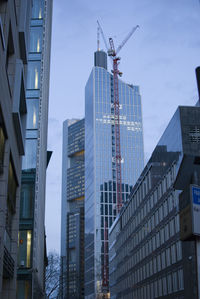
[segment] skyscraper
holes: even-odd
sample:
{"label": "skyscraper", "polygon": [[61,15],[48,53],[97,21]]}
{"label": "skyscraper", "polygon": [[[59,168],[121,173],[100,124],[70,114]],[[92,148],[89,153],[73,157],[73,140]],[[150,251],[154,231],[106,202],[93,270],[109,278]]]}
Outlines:
{"label": "skyscraper", "polygon": [[45,192],[46,172],[49,156],[47,152],[47,138],[49,87],[50,56],[51,36],[52,6],[52,0],[33,0],[31,8],[31,21],[27,25],[29,29],[29,43],[27,73],[26,97],[27,111],[26,139],[25,144],[25,157],[23,158],[22,169],[20,208],[19,240],[18,267],[18,298],[43,298],[44,294],[44,276],[46,248],[44,220],[45,212]]}
{"label": "skyscraper", "polygon": [[0,1],[0,298],[16,298],[16,282],[17,260],[17,247],[19,219],[20,188],[22,155],[24,155],[25,126],[26,122],[26,114],[27,110],[25,98],[26,69],[27,57],[27,50],[28,46],[27,41],[28,31],[26,25],[30,17],[30,2],[23,1],[17,2],[12,0]]}
{"label": "skyscraper", "polygon": [[84,160],[85,120],[66,120],[63,125],[63,148],[62,171],[62,207],[61,230],[61,264],[60,287],[60,298],[84,298],[84,210],[85,170]]}
{"label": "skyscraper", "polygon": [[[105,52],[98,50],[95,54],[95,63],[85,88],[85,298],[101,298],[104,294],[109,297],[109,284],[103,284],[106,275],[108,280],[108,229],[112,224],[117,214],[116,191],[115,128],[114,102],[113,75],[107,71],[107,56]],[[127,84],[119,79],[120,127],[122,187],[122,198],[125,202],[131,190],[131,189],[143,168],[144,163],[142,118],[141,99],[138,86]]]}

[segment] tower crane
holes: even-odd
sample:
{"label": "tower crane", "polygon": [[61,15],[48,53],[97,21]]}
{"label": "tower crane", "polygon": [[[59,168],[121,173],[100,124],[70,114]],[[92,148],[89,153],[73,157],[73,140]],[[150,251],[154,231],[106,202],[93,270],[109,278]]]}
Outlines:
{"label": "tower crane", "polygon": [[[97,30],[97,46],[98,50],[100,49],[99,44],[100,46],[99,39],[99,32],[101,33],[108,55],[112,60],[112,64],[113,68],[112,70],[113,76],[113,80],[114,102],[114,116],[115,138],[115,154],[116,176],[116,185],[117,209],[117,213],[119,213],[121,209],[122,205],[122,189],[121,168],[121,157],[120,134],[120,114],[119,93],[118,80],[118,76],[122,77],[122,72],[119,71],[118,67],[120,59],[121,58],[117,56],[119,52],[130,38],[139,26],[138,25],[132,28],[132,29],[115,51],[114,43],[112,38],[109,38],[109,43],[110,47],[109,48],[101,26],[98,20],[97,22],[98,26]],[[108,279],[108,224],[109,223],[105,222],[104,231],[104,262],[102,272],[102,285],[106,292],[108,290],[108,284],[109,286]]]}
{"label": "tower crane", "polygon": [[[108,46],[101,26],[99,22],[100,21],[97,21],[98,27],[98,32],[100,31],[101,34],[104,41],[107,52],[109,57],[111,57],[113,66],[112,72],[113,74],[114,106],[114,113],[115,135],[115,156],[116,170],[117,202],[117,212],[119,213],[122,206],[122,196],[121,175],[121,157],[120,136],[120,112],[119,95],[118,80],[118,76],[122,77],[122,72],[119,71],[118,67],[120,59],[120,57],[118,57],[118,54],[123,47],[133,34],[139,26],[139,25],[136,26],[132,28],[132,29],[115,51],[114,43],[112,38],[109,38],[110,49]],[[99,38],[98,40],[98,48],[99,46]]]}

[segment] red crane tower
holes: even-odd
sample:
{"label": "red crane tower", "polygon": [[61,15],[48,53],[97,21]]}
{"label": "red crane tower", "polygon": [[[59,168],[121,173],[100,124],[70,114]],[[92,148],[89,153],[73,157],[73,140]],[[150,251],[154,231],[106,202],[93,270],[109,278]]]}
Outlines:
{"label": "red crane tower", "polygon": [[[122,72],[120,72],[118,68],[120,57],[117,56],[119,52],[139,26],[138,25],[134,27],[118,47],[116,51],[115,49],[113,39],[109,38],[110,49],[108,47],[101,25],[97,20],[98,25],[97,42],[98,51],[99,49],[99,31],[100,31],[106,47],[108,55],[112,59],[113,67],[112,74],[113,72],[113,79],[114,101],[114,114],[115,136],[115,157],[116,173],[117,209],[118,214],[121,210],[122,204],[122,195],[121,162],[121,158],[120,135],[120,112],[119,95],[118,80],[118,76],[122,77]],[[104,258],[103,273],[103,277],[102,284],[105,289],[108,288],[108,225],[109,224],[105,223],[104,232]]]}
{"label": "red crane tower", "polygon": [[120,59],[121,58],[117,56],[119,52],[133,34],[139,26],[138,25],[134,27],[118,47],[116,51],[115,50],[114,43],[112,38],[109,38],[110,49],[108,47],[103,31],[99,22],[100,21],[97,21],[98,25],[98,50],[99,48],[99,31],[100,31],[104,41],[107,51],[108,55],[112,58],[113,65],[113,69],[112,71],[113,75],[114,97],[114,113],[115,135],[115,158],[116,170],[117,202],[117,212],[119,213],[122,206],[122,194],[121,173],[121,158],[120,137],[120,112],[119,95],[118,80],[118,76],[122,77],[122,72],[119,71],[118,67]]}

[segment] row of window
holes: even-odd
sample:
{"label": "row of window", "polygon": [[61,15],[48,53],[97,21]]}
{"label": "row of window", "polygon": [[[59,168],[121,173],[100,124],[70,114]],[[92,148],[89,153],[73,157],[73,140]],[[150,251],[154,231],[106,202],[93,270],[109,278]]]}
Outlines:
{"label": "row of window", "polygon": [[[134,242],[134,246],[137,246],[143,239],[147,237],[147,235],[153,231],[159,224],[173,209],[177,207],[178,203],[178,197],[177,197],[175,192],[171,192],[168,196],[154,213],[148,218],[146,220],[143,224],[140,229],[135,235],[133,238]],[[120,237],[116,248],[120,248],[124,243],[130,236],[141,222],[143,219],[145,214],[144,207],[143,207],[139,213],[129,222],[124,233]],[[173,219],[171,220],[171,224],[165,224],[165,228],[159,228],[161,236],[160,238],[163,243],[163,240],[167,240],[169,238],[168,235],[171,236],[175,234],[175,232],[179,232],[179,219],[178,215]],[[169,230],[168,228],[169,225]]]}
{"label": "row of window", "polygon": [[[146,263],[142,265],[134,271],[131,271],[131,274],[129,276],[135,273],[134,280],[133,280],[135,284],[157,273],[174,264],[182,259],[182,252],[181,243],[182,242],[178,241],[177,242],[172,244],[161,251],[152,257],[153,252]],[[121,264],[121,266],[117,265],[117,270],[116,275],[113,271],[113,279],[118,279],[132,269],[132,268],[135,269],[138,262],[142,262],[145,257],[147,256],[145,250],[145,246],[142,246],[144,247],[139,250],[126,261]],[[114,261],[113,264],[115,263]]]}
{"label": "row of window", "polygon": [[[140,286],[136,289],[132,290],[127,294],[127,291],[125,295],[122,290],[126,290],[133,287],[132,277],[127,278],[122,281],[117,287],[113,287],[113,293],[118,294],[122,293],[124,299],[140,298],[141,299],[152,299],[157,298],[163,296],[169,295],[173,293],[178,291],[182,291],[184,288],[183,274],[183,270],[182,269],[178,269],[178,270],[171,273],[171,272],[153,281],[149,282],[144,285]],[[112,295],[112,291],[111,289],[111,293]]]}
{"label": "row of window", "polygon": [[[149,255],[150,255],[157,249],[161,246],[177,233],[179,232],[180,228],[179,220],[179,216],[178,214],[168,222],[157,231],[155,231],[154,235],[150,238],[146,240],[142,247],[141,247],[136,251],[134,251],[134,253],[132,257],[134,261],[134,265],[140,262]],[[141,241],[141,238],[145,238],[145,236],[149,232],[144,228],[145,229],[141,230],[132,237],[127,244],[123,246],[123,250],[122,251],[120,246],[119,250],[118,257],[119,264],[128,254],[129,256],[130,252],[136,248]]]}
{"label": "row of window", "polygon": [[[157,186],[144,205],[143,204],[143,201],[145,197],[151,189],[151,170],[149,170],[142,182],[141,181],[140,185],[132,196],[130,202],[126,208],[122,216],[122,227],[123,227],[127,224],[129,220],[139,207],[143,211],[144,215],[143,216],[144,218],[157,203],[158,201],[163,195],[171,186],[174,180],[176,168],[175,163],[170,169],[166,175],[162,180]],[[142,205],[144,206],[142,208],[141,205]],[[139,220],[142,221],[143,219]]]}

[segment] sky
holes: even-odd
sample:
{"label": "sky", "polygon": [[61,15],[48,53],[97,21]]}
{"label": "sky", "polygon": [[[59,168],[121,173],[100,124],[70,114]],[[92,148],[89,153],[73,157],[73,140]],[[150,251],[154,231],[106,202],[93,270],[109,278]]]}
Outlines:
{"label": "sky", "polygon": [[[84,118],[84,89],[90,73],[94,64],[94,53],[97,48],[97,18],[100,22],[106,38],[113,37],[116,48],[136,24],[140,26],[120,51],[121,62],[119,67],[123,74],[122,81],[139,86],[142,99],[144,142],[145,162],[147,162],[152,152],[178,105],[195,105],[198,99],[197,87],[195,73],[195,68],[200,65],[200,0],[100,0],[75,0],[71,1],[61,0],[54,0],[52,34],[49,111],[48,142],[48,149],[54,151],[47,170],[46,195],[46,219],[47,251],[53,250],[60,251],[61,194],[62,162],[62,125],[64,120],[75,118]],[[100,38],[100,48],[105,50],[104,41]]]}

